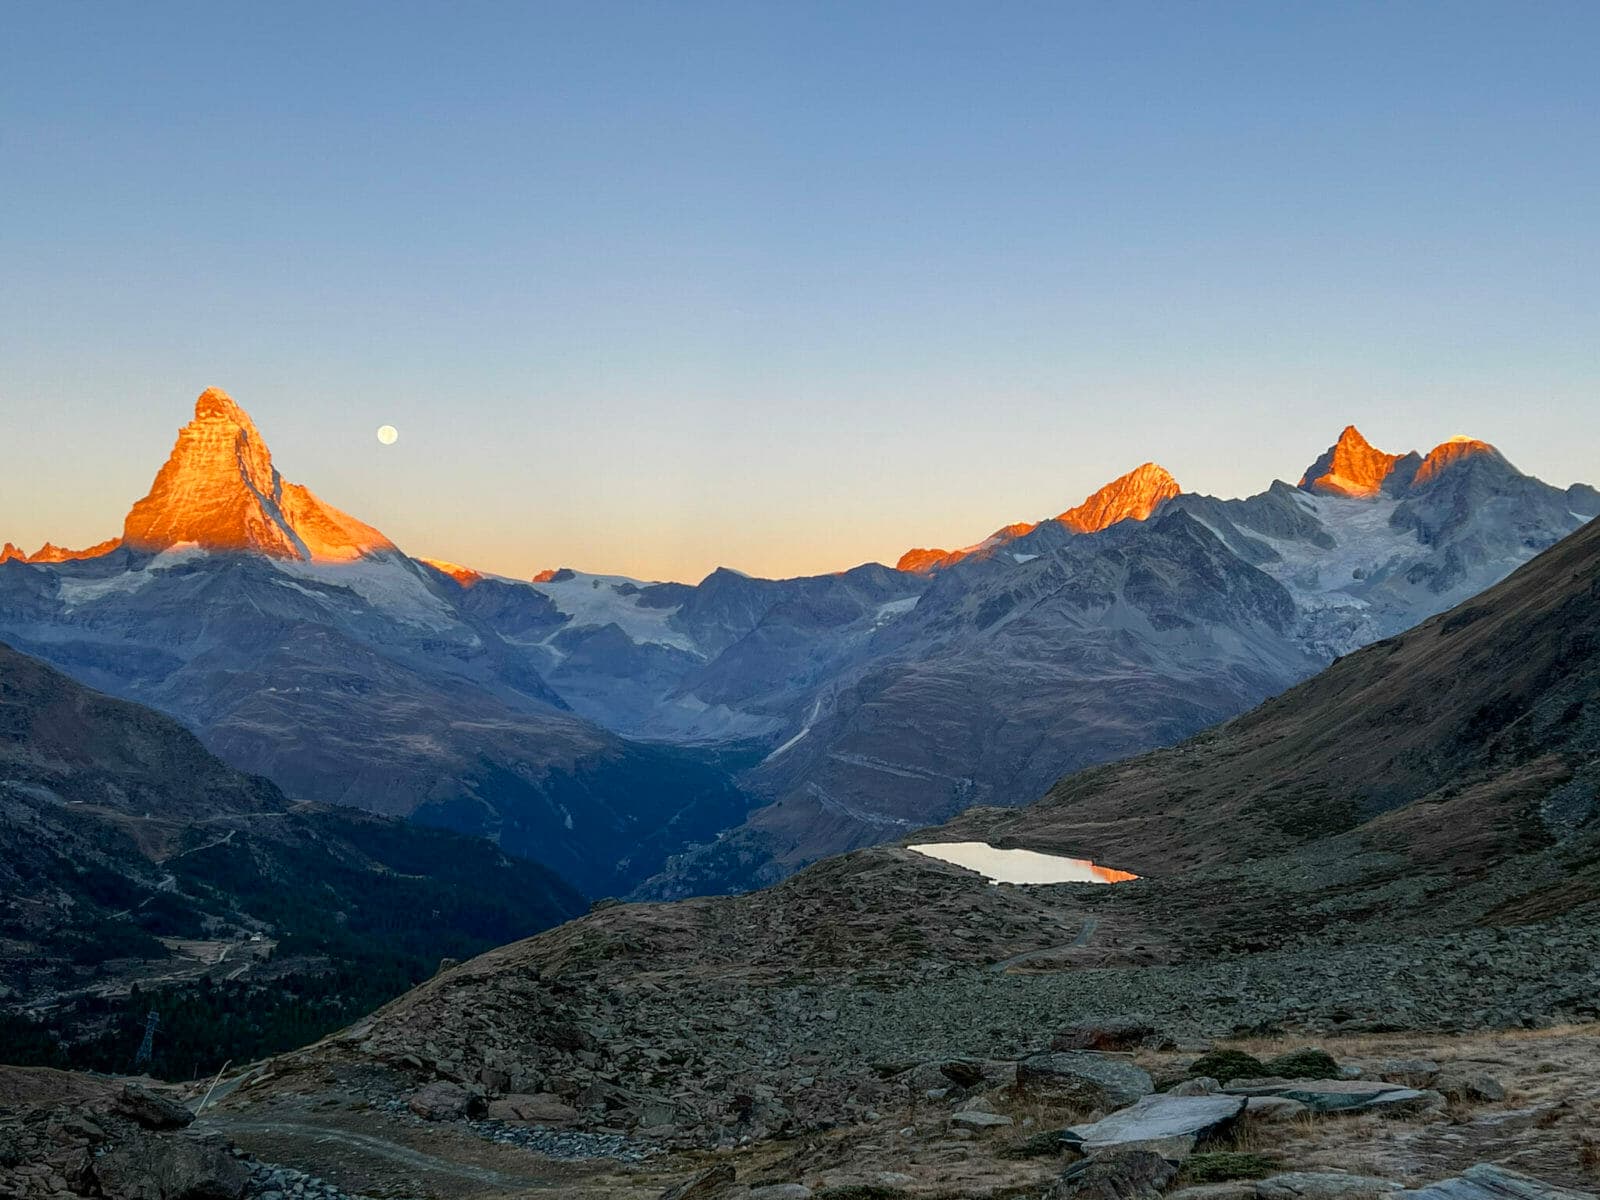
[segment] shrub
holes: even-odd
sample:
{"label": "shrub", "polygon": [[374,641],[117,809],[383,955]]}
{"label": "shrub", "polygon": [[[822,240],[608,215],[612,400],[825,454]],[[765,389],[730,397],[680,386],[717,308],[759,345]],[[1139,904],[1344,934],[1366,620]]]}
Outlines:
{"label": "shrub", "polygon": [[1264,1064],[1265,1074],[1291,1079],[1339,1079],[1340,1069],[1336,1061],[1324,1051],[1316,1048],[1304,1048],[1275,1057]]}
{"label": "shrub", "polygon": [[1191,1077],[1209,1076],[1224,1084],[1233,1079],[1264,1076],[1270,1073],[1261,1061],[1248,1053],[1232,1049],[1210,1051],[1192,1063],[1188,1070]]}
{"label": "shrub", "polygon": [[1281,1161],[1273,1156],[1252,1152],[1229,1152],[1198,1153],[1185,1162],[1181,1180],[1186,1184],[1201,1184],[1234,1180],[1262,1178],[1280,1169]]}

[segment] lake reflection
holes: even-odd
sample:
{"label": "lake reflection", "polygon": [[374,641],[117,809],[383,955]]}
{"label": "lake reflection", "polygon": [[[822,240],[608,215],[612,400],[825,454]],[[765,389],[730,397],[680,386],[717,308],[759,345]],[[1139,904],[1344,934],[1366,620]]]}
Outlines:
{"label": "lake reflection", "polygon": [[1100,866],[1088,860],[1070,858],[1021,849],[1000,849],[983,842],[952,843],[915,845],[908,847],[912,851],[981,873],[993,883],[1040,884],[1072,882],[1098,884],[1110,884],[1134,880],[1139,877],[1128,872]]}

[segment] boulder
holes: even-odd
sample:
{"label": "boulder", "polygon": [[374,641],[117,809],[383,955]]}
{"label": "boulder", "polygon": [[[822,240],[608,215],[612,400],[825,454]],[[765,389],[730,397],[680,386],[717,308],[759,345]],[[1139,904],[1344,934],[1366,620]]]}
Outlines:
{"label": "boulder", "polygon": [[1414,1058],[1410,1059],[1390,1059],[1377,1062],[1369,1072],[1376,1079],[1412,1088],[1423,1089],[1432,1088],[1440,1073],[1439,1063],[1426,1059]]}
{"label": "boulder", "polygon": [[1128,1150],[1082,1160],[1069,1166],[1047,1195],[1047,1200],[1156,1200],[1177,1175],[1179,1167],[1160,1155],[1146,1150]]}
{"label": "boulder", "polygon": [[[1186,1157],[1198,1141],[1216,1137],[1230,1129],[1246,1109],[1246,1097],[1224,1095],[1175,1096],[1169,1093],[1150,1095],[1098,1121],[1069,1128],[1068,1134],[1079,1140],[1079,1148],[1087,1153],[1118,1147],[1142,1146],[1178,1159]],[[1170,1139],[1187,1140],[1187,1148],[1157,1144]]]}
{"label": "boulder", "polygon": [[1374,1200],[1399,1192],[1401,1185],[1380,1178],[1334,1172],[1289,1172],[1260,1180],[1256,1185],[1255,1193],[1258,1200]]}
{"label": "boulder", "polygon": [[1130,1062],[1090,1052],[1050,1052],[1029,1057],[1018,1064],[1017,1082],[1020,1087],[1085,1107],[1121,1108],[1153,1093],[1154,1086],[1148,1074]]}
{"label": "boulder", "polygon": [[216,1137],[196,1138],[188,1136],[157,1137],[146,1135],[125,1140],[93,1162],[93,1174],[101,1192],[110,1200],[241,1200],[249,1182],[248,1169],[229,1153],[227,1143]]}
{"label": "boulder", "polygon": [[1201,1076],[1184,1080],[1170,1088],[1166,1094],[1177,1096],[1198,1096],[1214,1094],[1221,1090],[1221,1085],[1217,1080],[1208,1076]]}
{"label": "boulder", "polygon": [[131,1083],[124,1085],[113,1105],[114,1111],[130,1118],[145,1128],[155,1130],[171,1130],[187,1127],[194,1119],[194,1114],[185,1106],[143,1087]]}
{"label": "boulder", "polygon": [[426,1120],[435,1121],[460,1120],[482,1115],[486,1108],[483,1098],[469,1092],[459,1084],[444,1080],[437,1080],[424,1086],[410,1097],[408,1106],[412,1112]]}
{"label": "boulder", "polygon": [[488,1104],[487,1116],[494,1120],[543,1125],[568,1125],[578,1120],[578,1111],[559,1097],[550,1093],[528,1094],[511,1094]]}
{"label": "boulder", "polygon": [[783,1183],[753,1187],[749,1193],[748,1200],[810,1200],[813,1194],[811,1189],[799,1183]]}
{"label": "boulder", "polygon": [[954,1060],[937,1064],[937,1069],[941,1077],[957,1087],[970,1088],[977,1086],[983,1082],[984,1074],[982,1066],[976,1062],[961,1060]]}
{"label": "boulder", "polygon": [[1496,1103],[1505,1100],[1505,1089],[1498,1079],[1481,1068],[1464,1065],[1446,1067],[1439,1073],[1432,1086],[1451,1102],[1461,1104]]}
{"label": "boulder", "polygon": [[1469,1168],[1459,1176],[1415,1189],[1396,1193],[1393,1200],[1595,1200],[1594,1194],[1551,1185],[1526,1175],[1493,1165],[1481,1164]]}
{"label": "boulder", "polygon": [[956,1087],[964,1089],[981,1088],[988,1089],[1010,1086],[1016,1082],[1017,1063],[988,1060],[966,1059],[948,1059],[921,1063],[911,1069],[909,1078],[913,1092],[922,1093],[930,1089]]}

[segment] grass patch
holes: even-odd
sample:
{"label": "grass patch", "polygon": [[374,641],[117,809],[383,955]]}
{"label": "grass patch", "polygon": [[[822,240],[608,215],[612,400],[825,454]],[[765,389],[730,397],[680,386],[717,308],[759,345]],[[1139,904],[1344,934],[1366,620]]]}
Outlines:
{"label": "grass patch", "polygon": [[1255,1152],[1221,1151],[1194,1154],[1185,1163],[1178,1182],[1188,1185],[1262,1178],[1281,1169],[1282,1161],[1274,1156]]}

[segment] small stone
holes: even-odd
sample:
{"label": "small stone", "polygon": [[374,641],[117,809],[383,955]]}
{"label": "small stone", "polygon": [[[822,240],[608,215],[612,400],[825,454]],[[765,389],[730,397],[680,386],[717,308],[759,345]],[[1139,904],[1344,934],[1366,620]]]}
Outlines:
{"label": "small stone", "polygon": [[983,1129],[1012,1126],[1013,1122],[1012,1118],[999,1114],[971,1110],[954,1113],[950,1119],[952,1123],[970,1129]]}

